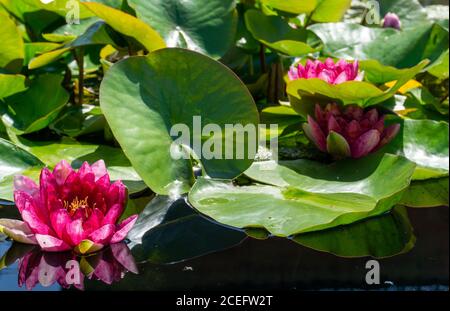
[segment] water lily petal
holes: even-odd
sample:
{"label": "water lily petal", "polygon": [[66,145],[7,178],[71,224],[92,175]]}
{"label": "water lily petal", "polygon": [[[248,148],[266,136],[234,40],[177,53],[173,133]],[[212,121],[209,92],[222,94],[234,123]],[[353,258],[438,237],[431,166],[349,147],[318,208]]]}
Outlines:
{"label": "water lily petal", "polygon": [[125,243],[121,242],[122,243],[115,243],[110,245],[111,250],[114,257],[124,268],[133,273],[138,274],[138,268],[129,248],[128,247]]}
{"label": "water lily petal", "polygon": [[352,144],[351,149],[352,157],[355,158],[359,158],[364,156],[368,154],[375,149],[378,145],[380,141],[380,135],[378,131],[374,129],[367,132],[362,135]]}
{"label": "water lily petal", "polygon": [[329,131],[333,131],[339,133],[341,133],[342,130],[339,124],[336,119],[333,115],[331,115],[328,120],[328,126],[327,124],[328,130]]}
{"label": "water lily petal", "polygon": [[96,230],[89,235],[88,239],[94,242],[95,243],[104,245],[108,244],[111,238],[115,232],[116,228],[113,224],[107,224]]}
{"label": "water lily petal", "polygon": [[71,249],[71,246],[64,242],[64,241],[57,238],[53,236],[49,235],[36,234],[36,239],[38,243],[43,251],[55,252],[59,252],[69,250]]}
{"label": "water lily petal", "polygon": [[389,126],[384,130],[381,141],[380,140],[379,148],[387,144],[394,139],[399,132],[401,127],[400,124],[394,124]]}
{"label": "water lily petal", "polygon": [[116,224],[119,218],[122,214],[124,210],[124,205],[120,204],[114,204],[108,211],[103,220],[103,224]]}
{"label": "water lily petal", "polygon": [[97,180],[105,175],[107,175],[108,174],[104,160],[100,160],[91,165],[91,169],[94,174],[95,174],[96,180]]}
{"label": "water lily petal", "polygon": [[61,239],[63,239],[66,227],[72,220],[66,209],[61,208],[56,210],[52,211],[50,215],[50,220],[53,228],[57,236]]}
{"label": "water lily petal", "polygon": [[115,182],[110,186],[106,199],[109,206],[113,206],[115,204],[125,205],[127,200],[127,189],[123,183],[120,180]]}
{"label": "water lily petal", "polygon": [[35,211],[35,207],[30,202],[26,202],[25,204],[25,208],[22,210],[21,214],[22,218],[24,221],[31,229],[34,233],[45,234],[43,235],[53,234],[53,230],[45,223],[38,217]]}
{"label": "water lily petal", "polygon": [[89,234],[102,226],[103,224],[104,215],[103,214],[98,208],[94,208],[94,209],[88,219],[84,222],[83,227],[87,234]]}
{"label": "water lily petal", "polygon": [[318,147],[321,151],[326,152],[326,139],[324,134],[317,122],[312,118],[308,115],[308,123],[304,123],[303,125],[303,129],[308,138]]}
{"label": "water lily petal", "polygon": [[35,237],[35,235],[26,223],[22,221],[13,219],[0,219],[0,233],[4,234],[13,240],[17,242],[28,244],[37,244]]}
{"label": "water lily petal", "polygon": [[350,80],[349,76],[345,71],[341,73],[336,77],[335,81],[334,79],[334,84],[340,84],[349,80]]}
{"label": "water lily petal", "polygon": [[20,214],[24,209],[27,202],[30,203],[34,204],[34,201],[31,195],[26,192],[20,190],[16,190],[14,193],[14,198],[15,204],[19,211]]}
{"label": "water lily petal", "polygon": [[37,184],[31,179],[25,176],[18,175],[14,177],[14,189],[17,191],[21,191],[26,193],[30,196],[35,200],[39,200],[39,188]]}
{"label": "water lily petal", "polygon": [[63,185],[66,180],[66,179],[73,171],[72,167],[71,166],[67,161],[63,160],[62,159],[55,167],[53,171],[53,175],[55,178],[57,184],[59,185]]}
{"label": "water lily petal", "polygon": [[66,232],[70,240],[71,244],[71,245],[75,246],[79,244],[84,238],[85,240],[85,232],[83,227],[83,223],[82,219],[76,219],[66,225]]}
{"label": "water lily petal", "polygon": [[133,215],[122,221],[122,223],[117,226],[117,230],[112,237],[110,243],[117,243],[123,241],[137,220],[138,216],[139,215]]}

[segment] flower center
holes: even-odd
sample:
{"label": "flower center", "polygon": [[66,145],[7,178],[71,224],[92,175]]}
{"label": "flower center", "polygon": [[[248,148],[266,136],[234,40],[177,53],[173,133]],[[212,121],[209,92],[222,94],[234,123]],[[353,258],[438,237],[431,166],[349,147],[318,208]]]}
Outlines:
{"label": "flower center", "polygon": [[85,213],[85,217],[88,217],[90,213],[90,208],[88,202],[88,197],[85,197],[85,199],[81,200],[78,199],[78,197],[74,197],[76,198],[69,204],[69,202],[68,201],[64,201],[64,206],[65,208],[72,217],[78,209],[83,209],[81,210]]}

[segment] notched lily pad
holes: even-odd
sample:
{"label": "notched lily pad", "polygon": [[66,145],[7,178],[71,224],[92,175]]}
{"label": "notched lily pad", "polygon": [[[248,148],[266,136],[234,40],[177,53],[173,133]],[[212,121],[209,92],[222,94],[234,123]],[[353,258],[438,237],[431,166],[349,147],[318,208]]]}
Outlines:
{"label": "notched lily pad", "polygon": [[401,157],[386,154],[377,164],[367,167],[366,160],[359,162],[355,160],[341,164],[326,165],[306,160],[288,161],[278,164],[271,162],[256,162],[246,172],[246,176],[267,185],[235,186],[226,181],[199,178],[189,194],[189,202],[202,213],[224,224],[241,228],[264,228],[273,234],[279,236],[288,236],[299,233],[319,230],[353,222],[389,211],[402,197],[402,192],[408,187],[415,167],[413,163]]}
{"label": "notched lily pad", "polygon": [[[172,48],[155,51],[146,57],[132,57],[118,63],[107,72],[100,89],[100,101],[102,110],[116,138],[138,173],[152,190],[160,194],[168,194],[172,191],[183,193],[189,190],[193,178],[191,160],[185,157],[174,158],[171,149],[175,140],[183,146],[194,151],[199,157],[202,151],[194,146],[194,140],[206,139],[194,129],[194,117],[201,118],[202,125],[213,124],[219,125],[222,137],[226,124],[258,125],[258,114],[252,98],[244,84],[224,65],[198,53],[182,49]],[[225,159],[225,149],[234,147],[223,144],[221,158],[199,159],[208,175],[220,178],[235,178],[248,168],[253,160],[246,157],[239,159],[234,151],[233,159]],[[180,130],[172,132],[175,125],[181,125],[186,141],[180,142]],[[247,146],[247,138],[235,142]]]}
{"label": "notched lily pad", "polygon": [[396,206],[390,213],[348,225],[311,233],[301,234],[294,237],[293,241],[302,245],[316,250],[333,254],[340,257],[367,257],[384,258],[393,256],[408,252],[413,248],[416,240],[406,209],[400,206]]}
{"label": "notched lily pad", "polygon": [[293,29],[283,18],[276,16],[267,16],[257,10],[250,10],[245,13],[245,20],[248,29],[257,40],[274,50],[290,56],[298,56],[307,54],[316,51],[315,49],[309,46],[306,42],[308,33],[306,29]]}

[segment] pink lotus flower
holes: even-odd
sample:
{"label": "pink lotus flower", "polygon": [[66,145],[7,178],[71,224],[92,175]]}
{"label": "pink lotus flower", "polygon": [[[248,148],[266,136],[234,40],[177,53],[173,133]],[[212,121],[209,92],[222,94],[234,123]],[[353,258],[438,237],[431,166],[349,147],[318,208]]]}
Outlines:
{"label": "pink lotus flower", "polygon": [[318,105],[316,105],[315,112],[315,119],[308,115],[308,122],[303,125],[304,132],[307,136],[321,151],[326,152],[332,155],[337,159],[348,157],[359,158],[377,150],[391,141],[399,133],[400,125],[396,124],[385,127],[384,122],[384,116],[380,116],[379,112],[374,108],[366,112],[358,106],[351,105],[346,108],[345,112],[341,112],[337,104],[328,104],[324,110]]}
{"label": "pink lotus flower", "polygon": [[121,181],[110,183],[110,178],[103,161],[99,161],[91,166],[85,162],[77,172],[65,161],[61,161],[51,173],[46,167],[41,171],[39,188],[31,179],[24,176],[16,176],[14,183],[15,189],[14,196],[16,205],[24,222],[17,220],[0,219],[0,230],[16,241],[31,244],[39,244],[42,250],[51,252],[71,250],[83,254],[94,252],[111,243],[116,243],[123,240],[137,219],[137,215],[133,215],[117,225],[117,223],[124,210],[127,199],[127,190]]}
{"label": "pink lotus flower", "polygon": [[[32,289],[38,284],[47,287],[57,282],[60,286],[67,289],[72,285],[77,289],[84,290],[84,279],[97,280],[110,285],[121,280],[128,271],[137,274],[138,270],[133,257],[130,251],[125,243],[117,243],[96,254],[85,257],[77,257],[71,252],[50,253],[35,249],[19,259],[19,274],[18,283],[19,287],[25,286],[28,290]],[[88,271],[83,270],[80,264],[81,259],[87,261],[89,269]]]}
{"label": "pink lotus flower", "polygon": [[396,28],[394,29],[400,30],[401,28],[401,22],[399,17],[394,13],[387,13],[384,18],[383,24],[383,28]]}
{"label": "pink lotus flower", "polygon": [[318,60],[314,61],[308,60],[305,66],[298,64],[297,67],[294,66],[289,70],[288,75],[290,80],[304,79],[319,78],[331,84],[339,84],[348,81],[362,81],[364,74],[359,72],[359,64],[357,60],[352,63],[349,63],[344,60],[340,60],[335,64],[331,58],[327,58],[325,62],[322,62]]}

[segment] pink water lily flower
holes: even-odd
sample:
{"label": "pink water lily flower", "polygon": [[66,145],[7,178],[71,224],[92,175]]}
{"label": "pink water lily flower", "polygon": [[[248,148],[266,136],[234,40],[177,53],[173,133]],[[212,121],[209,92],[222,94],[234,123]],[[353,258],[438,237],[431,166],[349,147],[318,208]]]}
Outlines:
{"label": "pink water lily flower", "polygon": [[71,250],[81,254],[92,253],[102,248],[106,245],[122,241],[137,220],[137,215],[130,216],[119,224],[117,223],[123,212],[127,201],[127,189],[121,181],[111,182],[104,161],[99,161],[90,166],[86,161],[77,172],[65,161],[61,161],[52,172],[45,167],[42,171],[40,177],[40,187],[28,177],[22,176],[16,176],[14,183],[15,189],[14,195],[15,203],[24,221],[0,219],[0,230],[16,241],[31,244],[39,244],[42,250],[51,252]]}
{"label": "pink water lily flower", "polygon": [[380,114],[375,107],[365,112],[363,109],[355,105],[350,105],[342,112],[338,105],[334,104],[328,104],[324,110],[317,104],[315,108],[315,118],[308,115],[307,122],[302,126],[306,135],[321,151],[331,154],[334,158],[339,159],[347,157],[360,158],[365,156],[377,150],[391,141],[398,133],[400,129],[400,124],[395,124],[385,127],[384,120],[384,116]]}
{"label": "pink water lily flower", "polygon": [[290,80],[305,79],[318,78],[332,84],[340,84],[347,81],[362,81],[364,76],[364,72],[359,72],[359,64],[356,59],[352,64],[344,60],[339,60],[336,64],[331,58],[327,58],[324,63],[318,60],[314,61],[308,60],[305,66],[299,64],[290,68],[288,75]]}

